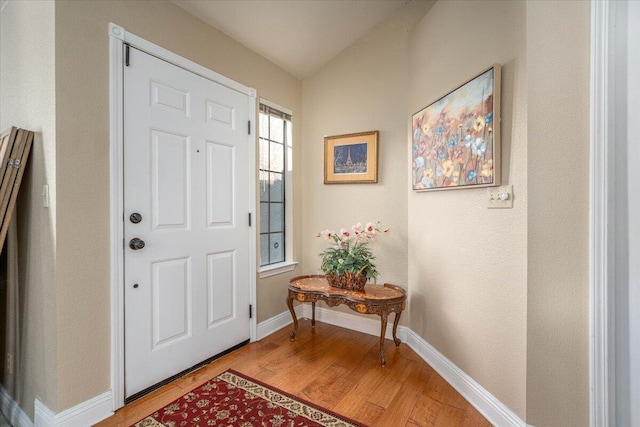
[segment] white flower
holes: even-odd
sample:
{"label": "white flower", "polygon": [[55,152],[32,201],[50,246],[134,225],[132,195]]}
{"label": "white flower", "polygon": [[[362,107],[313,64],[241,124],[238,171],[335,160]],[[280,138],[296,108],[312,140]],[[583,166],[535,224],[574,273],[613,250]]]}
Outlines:
{"label": "white flower", "polygon": [[472,151],[473,155],[478,156],[482,156],[486,151],[487,147],[485,143],[484,142],[483,138],[477,138],[472,146]]}
{"label": "white flower", "polygon": [[368,222],[365,228],[365,231],[369,237],[372,237],[376,235],[379,230],[379,222],[375,222],[371,221],[372,222]]}
{"label": "white flower", "polygon": [[316,233],[316,237],[322,237],[327,240],[331,240],[335,235],[335,231],[326,229],[321,232],[317,234]]}
{"label": "white flower", "polygon": [[470,147],[473,141],[473,138],[471,134],[467,134],[464,139],[464,144],[466,148]]}

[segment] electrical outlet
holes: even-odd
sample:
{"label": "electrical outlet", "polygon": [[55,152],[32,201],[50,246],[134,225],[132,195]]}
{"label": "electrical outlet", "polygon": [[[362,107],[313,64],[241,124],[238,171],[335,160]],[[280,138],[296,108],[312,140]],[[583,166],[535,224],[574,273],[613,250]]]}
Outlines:
{"label": "electrical outlet", "polygon": [[487,207],[490,209],[496,209],[513,208],[513,191],[511,185],[504,185],[506,186],[494,187],[487,188],[488,203]]}
{"label": "electrical outlet", "polygon": [[13,364],[13,356],[11,353],[7,353],[6,356],[6,368],[9,375],[13,375],[13,369],[14,371]]}

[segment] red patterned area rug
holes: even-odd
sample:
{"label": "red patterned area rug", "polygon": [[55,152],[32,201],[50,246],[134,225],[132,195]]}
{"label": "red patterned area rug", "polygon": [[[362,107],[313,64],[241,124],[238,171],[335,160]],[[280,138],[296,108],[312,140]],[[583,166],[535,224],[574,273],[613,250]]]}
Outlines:
{"label": "red patterned area rug", "polygon": [[134,427],[203,427],[207,426],[230,427],[315,427],[321,426],[340,427],[366,427],[361,424],[282,391],[232,370],[229,370],[172,402],[134,425]]}

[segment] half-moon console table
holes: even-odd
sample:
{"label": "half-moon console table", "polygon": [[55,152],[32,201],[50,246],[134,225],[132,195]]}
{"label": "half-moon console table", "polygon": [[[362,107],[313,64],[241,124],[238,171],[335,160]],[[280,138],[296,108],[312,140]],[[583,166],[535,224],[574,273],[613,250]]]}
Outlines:
{"label": "half-moon console table", "polygon": [[296,338],[298,327],[298,322],[293,305],[293,300],[312,303],[312,326],[315,326],[315,302],[321,300],[331,307],[344,304],[360,314],[378,314],[381,318],[380,351],[380,359],[382,367],[386,366],[386,360],[384,350],[384,341],[389,313],[396,312],[393,327],[393,339],[397,348],[401,342],[397,337],[396,333],[401,313],[406,308],[406,293],[404,289],[391,284],[377,285],[367,284],[362,292],[347,290],[330,286],[326,278],[321,275],[309,275],[296,277],[290,280],[288,288],[287,305],[293,318],[294,328],[290,335],[292,341]]}

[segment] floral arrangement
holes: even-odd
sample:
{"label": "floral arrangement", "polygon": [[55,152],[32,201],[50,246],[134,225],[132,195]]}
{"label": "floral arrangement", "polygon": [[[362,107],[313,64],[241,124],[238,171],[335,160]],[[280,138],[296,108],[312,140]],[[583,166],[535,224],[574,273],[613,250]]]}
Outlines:
{"label": "floral arrangement", "polygon": [[322,237],[334,244],[321,253],[321,271],[331,280],[331,276],[360,276],[362,280],[362,288],[367,279],[377,280],[378,272],[373,262],[375,258],[369,247],[369,243],[375,239],[380,233],[388,233],[389,229],[381,230],[379,222],[370,222],[363,226],[360,222],[353,226],[350,230],[343,228],[337,233],[331,230],[325,230],[316,234],[316,237]]}

